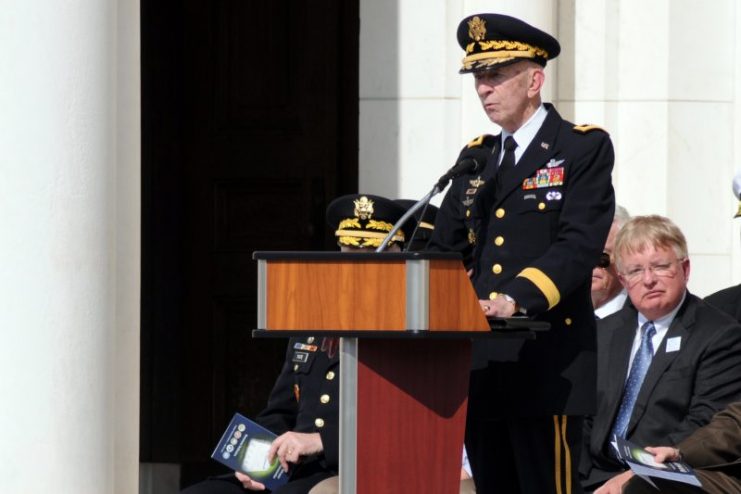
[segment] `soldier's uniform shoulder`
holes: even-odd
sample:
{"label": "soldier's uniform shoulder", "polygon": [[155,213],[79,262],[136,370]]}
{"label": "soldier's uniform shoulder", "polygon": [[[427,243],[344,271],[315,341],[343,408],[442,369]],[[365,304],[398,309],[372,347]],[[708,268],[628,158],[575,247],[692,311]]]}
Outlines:
{"label": "soldier's uniform shoulder", "polygon": [[481,147],[485,147],[489,148],[493,147],[496,140],[497,136],[489,134],[482,134],[473,139],[467,143],[464,149],[469,149]]}

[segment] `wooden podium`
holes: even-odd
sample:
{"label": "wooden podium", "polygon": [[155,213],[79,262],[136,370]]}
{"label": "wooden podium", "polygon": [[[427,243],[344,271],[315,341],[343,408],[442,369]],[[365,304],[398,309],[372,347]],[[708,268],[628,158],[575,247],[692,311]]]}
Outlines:
{"label": "wooden podium", "polygon": [[459,485],[471,351],[471,338],[503,336],[532,337],[531,322],[499,321],[501,331],[494,331],[481,310],[476,295],[457,254],[403,253],[255,252],[254,257],[258,262],[258,328],[252,334],[259,337],[318,335],[340,336],[340,493],[458,493]]}

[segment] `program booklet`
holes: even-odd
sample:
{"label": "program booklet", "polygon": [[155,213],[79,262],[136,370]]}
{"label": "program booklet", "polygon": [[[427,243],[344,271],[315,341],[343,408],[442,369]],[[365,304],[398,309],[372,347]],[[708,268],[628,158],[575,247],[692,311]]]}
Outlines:
{"label": "program booklet", "polygon": [[698,487],[702,487],[701,483],[689,465],[681,461],[669,461],[662,463],[655,462],[653,455],[637,445],[623,438],[614,437],[612,445],[617,451],[618,458],[624,461],[631,469],[635,474],[641,477],[655,487],[657,486],[652,482],[650,478],[661,478],[693,485]]}
{"label": "program booklet", "polygon": [[272,432],[240,414],[236,413],[230,422],[211,457],[232,469],[244,473],[256,481],[263,483],[267,489],[273,490],[287,482],[289,478],[277,458],[270,464],[267,460],[267,454],[273,441],[277,436]]}

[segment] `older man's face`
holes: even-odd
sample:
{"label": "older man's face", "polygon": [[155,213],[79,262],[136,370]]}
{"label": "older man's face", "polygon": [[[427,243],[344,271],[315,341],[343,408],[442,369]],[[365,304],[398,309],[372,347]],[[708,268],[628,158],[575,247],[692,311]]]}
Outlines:
{"label": "older man's face", "polygon": [[613,253],[616,235],[619,229],[618,224],[613,222],[604,247],[604,252],[610,255],[611,262],[607,268],[595,267],[592,274],[591,296],[594,308],[596,309],[612,299],[621,291],[622,287],[616,270],[614,257]]}
{"label": "older man's face", "polygon": [[650,246],[643,251],[630,254],[624,253],[618,253],[620,257],[619,268],[621,282],[625,287],[632,302],[638,311],[650,320],[656,320],[668,314],[678,305],[685,293],[690,270],[689,258],[678,258],[673,249],[661,247],[657,248]]}
{"label": "older man's face", "polygon": [[483,108],[490,120],[510,132],[514,132],[524,123],[523,121],[529,101],[528,91],[534,72],[543,72],[538,68],[525,62],[517,62],[503,67],[475,73],[474,77],[476,90]]}

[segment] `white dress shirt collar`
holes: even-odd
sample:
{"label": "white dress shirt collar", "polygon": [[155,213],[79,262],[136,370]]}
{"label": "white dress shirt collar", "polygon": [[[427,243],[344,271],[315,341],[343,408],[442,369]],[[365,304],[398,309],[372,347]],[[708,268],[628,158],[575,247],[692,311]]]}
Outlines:
{"label": "white dress shirt collar", "polygon": [[[517,145],[515,152],[515,166],[540,129],[547,116],[547,111],[544,105],[541,103],[537,110],[531,116],[519,129],[512,134],[502,129],[501,138],[503,143],[508,136],[512,135]],[[500,153],[500,163],[503,156],[503,153]]]}

